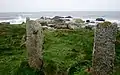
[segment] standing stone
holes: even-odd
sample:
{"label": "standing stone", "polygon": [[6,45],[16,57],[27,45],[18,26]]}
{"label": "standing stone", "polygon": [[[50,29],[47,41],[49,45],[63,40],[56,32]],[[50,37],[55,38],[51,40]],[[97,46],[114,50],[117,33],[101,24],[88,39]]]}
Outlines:
{"label": "standing stone", "polygon": [[106,22],[98,24],[95,31],[94,44],[93,54],[92,71],[92,75],[111,75],[113,72],[114,65],[115,51],[115,46],[116,36],[117,28],[117,24],[113,23],[113,24],[109,22]]}
{"label": "standing stone", "polygon": [[41,69],[43,65],[42,56],[42,52],[43,38],[41,25],[36,21],[31,20],[28,18],[26,18],[26,31],[27,37],[26,44],[28,55],[28,62],[30,66],[31,67],[37,69]]}

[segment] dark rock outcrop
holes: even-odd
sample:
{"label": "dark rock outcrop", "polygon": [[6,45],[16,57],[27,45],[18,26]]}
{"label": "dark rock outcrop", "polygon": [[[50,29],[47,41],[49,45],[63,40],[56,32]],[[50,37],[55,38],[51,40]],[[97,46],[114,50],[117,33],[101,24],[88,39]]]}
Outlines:
{"label": "dark rock outcrop", "polygon": [[9,22],[1,22],[0,24],[3,25],[9,25],[11,23]]}
{"label": "dark rock outcrop", "polygon": [[66,16],[68,17],[64,17],[67,18],[74,18],[70,16]]}
{"label": "dark rock outcrop", "polygon": [[90,23],[90,20],[86,20],[87,23]]}
{"label": "dark rock outcrop", "polygon": [[44,19],[43,15],[40,19]]}
{"label": "dark rock outcrop", "polygon": [[96,21],[105,21],[105,19],[101,18],[97,18]]}
{"label": "dark rock outcrop", "polygon": [[41,22],[41,24],[40,22],[41,26],[47,26],[48,25],[47,22]]}
{"label": "dark rock outcrop", "polygon": [[57,19],[64,18],[60,16],[56,16],[51,19],[55,20]]}
{"label": "dark rock outcrop", "polygon": [[92,23],[96,23],[93,21],[89,22]]}

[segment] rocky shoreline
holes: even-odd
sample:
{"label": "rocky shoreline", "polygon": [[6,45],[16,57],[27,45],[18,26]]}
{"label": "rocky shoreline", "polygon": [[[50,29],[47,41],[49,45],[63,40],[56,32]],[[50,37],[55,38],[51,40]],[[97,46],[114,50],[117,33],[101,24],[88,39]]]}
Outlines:
{"label": "rocky shoreline", "polygon": [[[79,18],[74,18],[71,16],[64,16],[66,17],[60,16],[55,16],[51,18],[49,17],[42,17],[44,16],[41,17],[38,19],[35,20],[38,21],[41,25],[43,28],[44,29],[75,29],[84,28],[91,29],[95,29],[97,24],[100,23],[107,21],[103,18],[96,18],[96,20],[91,20],[89,19],[83,20]],[[11,23],[9,22],[1,22],[0,25],[8,25]],[[118,28],[120,29],[120,24],[118,24]],[[22,22],[23,25],[25,22]]]}
{"label": "rocky shoreline", "polygon": [[[79,18],[74,18],[70,16],[64,17],[60,16],[56,16],[52,18],[40,17],[42,18],[36,20],[42,25],[43,29],[77,29],[82,28],[91,29],[95,29],[97,24],[99,23],[106,22],[106,20],[102,18],[96,18],[95,22],[94,20],[88,20],[90,19],[84,20],[83,20]],[[120,27],[119,25],[118,27]]]}

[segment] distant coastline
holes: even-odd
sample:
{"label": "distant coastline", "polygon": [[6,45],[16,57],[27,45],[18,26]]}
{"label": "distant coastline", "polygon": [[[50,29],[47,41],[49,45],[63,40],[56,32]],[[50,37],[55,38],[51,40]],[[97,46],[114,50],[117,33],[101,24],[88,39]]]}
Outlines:
{"label": "distant coastline", "polygon": [[87,19],[91,20],[95,20],[97,18],[103,18],[107,20],[107,21],[120,23],[120,14],[119,16],[120,11],[42,11],[40,12],[1,12],[0,15],[0,22],[10,22],[14,24],[15,22],[15,24],[25,22],[25,18],[28,17],[30,17],[32,19],[38,19],[42,16],[47,17],[62,16],[73,16],[73,18],[80,18],[84,20],[88,20]]}

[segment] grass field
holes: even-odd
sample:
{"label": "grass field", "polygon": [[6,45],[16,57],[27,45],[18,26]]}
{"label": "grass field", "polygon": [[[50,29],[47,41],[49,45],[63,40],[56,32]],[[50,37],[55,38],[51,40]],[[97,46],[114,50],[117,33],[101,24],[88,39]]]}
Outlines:
{"label": "grass field", "polygon": [[[82,29],[78,29],[80,30],[45,30],[44,33],[44,48],[43,50],[44,68],[43,68],[45,72],[51,74],[51,75],[56,73],[56,72],[60,73],[64,73],[67,71],[69,71],[69,75],[90,75],[84,70],[87,69],[89,67],[91,67],[92,51],[93,45],[93,40],[94,34],[92,30]],[[0,28],[0,75],[40,75],[41,72],[35,70],[29,67],[28,63],[27,62],[27,55],[25,45],[21,46],[22,42],[22,38],[24,34],[25,36],[25,30],[24,26],[20,25],[1,25]],[[120,44],[118,43],[116,43],[116,50],[115,71],[114,75],[120,75],[120,71],[119,73],[120,67],[119,69],[120,63]],[[120,40],[120,33],[118,32],[117,36],[117,40]]]}

